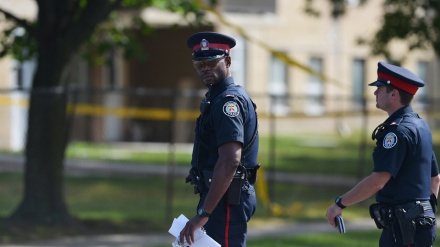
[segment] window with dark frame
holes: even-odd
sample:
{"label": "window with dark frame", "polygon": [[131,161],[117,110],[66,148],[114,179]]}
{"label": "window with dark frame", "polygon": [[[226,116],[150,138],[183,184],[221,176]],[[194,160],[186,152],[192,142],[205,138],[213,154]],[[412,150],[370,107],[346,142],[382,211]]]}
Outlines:
{"label": "window with dark frame", "polygon": [[429,87],[427,81],[428,81],[429,65],[428,67],[429,63],[426,61],[420,60],[418,61],[417,62],[417,75],[425,82],[425,86],[418,89],[416,100],[421,103],[428,103],[428,97],[427,92],[429,92]]}
{"label": "window with dark frame", "polygon": [[269,92],[271,96],[271,110],[273,114],[280,115],[284,115],[288,114],[290,110],[289,106],[288,93],[288,66],[285,62],[274,56],[271,57],[270,65]]}
{"label": "window with dark frame", "polygon": [[[316,75],[312,74],[308,76],[307,83],[306,93],[305,110],[306,115],[321,115],[325,112],[324,97],[325,97],[324,92],[324,83],[320,77]],[[311,56],[308,64],[310,68],[319,73],[323,73],[324,67],[324,62],[322,58],[317,56]]]}
{"label": "window with dark frame", "polygon": [[353,109],[351,110],[361,110],[363,106],[366,82],[365,75],[365,60],[360,58],[354,58],[353,61],[352,75],[353,89],[352,94],[353,92]]}
{"label": "window with dark frame", "polygon": [[263,13],[275,13],[276,8],[276,0],[224,0],[223,3],[223,9],[225,12],[246,13],[262,14]]}

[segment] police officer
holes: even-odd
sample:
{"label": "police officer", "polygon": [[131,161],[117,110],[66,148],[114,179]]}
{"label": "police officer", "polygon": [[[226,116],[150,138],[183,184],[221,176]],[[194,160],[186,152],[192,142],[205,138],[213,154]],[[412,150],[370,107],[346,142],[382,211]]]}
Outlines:
{"label": "police officer", "polygon": [[379,61],[378,66],[378,80],[368,85],[378,87],[374,93],[376,97],[376,107],[388,113],[388,117],[385,122],[378,126],[373,133],[373,140],[376,140],[376,146],[373,152],[374,171],[345,194],[336,198],[335,203],[327,209],[327,219],[332,226],[336,227],[335,217],[341,214],[344,208],[364,200],[375,194],[377,203],[370,206],[370,213],[377,226],[382,232],[379,242],[380,247],[406,246],[427,247],[432,246],[436,237],[437,227],[435,216],[440,179],[437,161],[434,153],[431,132],[427,124],[418,114],[414,112],[410,104],[418,88],[424,86],[424,82],[411,72],[403,68]]}
{"label": "police officer", "polygon": [[195,135],[190,174],[187,180],[195,185],[195,192],[200,194],[200,198],[197,208],[197,215],[189,220],[180,234],[180,241],[184,239],[190,244],[194,242],[194,231],[201,227],[205,229],[207,234],[223,247],[237,247],[246,246],[247,223],[256,210],[256,197],[253,185],[256,179],[258,147],[259,143],[256,107],[243,88],[235,84],[230,69],[231,64],[230,49],[234,47],[236,43],[232,37],[214,32],[201,32],[188,37],[187,46],[192,49],[192,62],[202,82],[208,89],[206,97],[201,103],[201,113],[196,122]]}

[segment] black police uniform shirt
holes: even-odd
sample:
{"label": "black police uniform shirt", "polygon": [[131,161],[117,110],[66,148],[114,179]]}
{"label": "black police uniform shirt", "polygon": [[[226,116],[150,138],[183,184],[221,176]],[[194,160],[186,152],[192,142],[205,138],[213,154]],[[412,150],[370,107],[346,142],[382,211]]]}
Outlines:
{"label": "black police uniform shirt", "polygon": [[199,170],[213,170],[216,163],[219,157],[218,152],[218,147],[225,143],[232,142],[238,142],[242,144],[242,155],[241,164],[247,168],[253,168],[257,163],[258,149],[257,116],[255,111],[255,107],[250,98],[241,86],[235,85],[232,77],[227,77],[224,81],[212,86],[206,95],[210,104],[206,106],[204,110],[197,120],[195,131],[196,139],[195,137],[191,164]]}
{"label": "black police uniform shirt", "polygon": [[413,111],[411,106],[404,106],[389,117],[384,123],[384,129],[376,136],[377,144],[372,154],[374,163],[374,172],[387,172],[391,174],[391,178],[386,184],[376,195],[376,200],[381,203],[385,204],[392,205],[419,200],[429,200],[431,192],[431,177],[438,175],[439,171],[437,161],[433,149],[432,136],[428,124]]}

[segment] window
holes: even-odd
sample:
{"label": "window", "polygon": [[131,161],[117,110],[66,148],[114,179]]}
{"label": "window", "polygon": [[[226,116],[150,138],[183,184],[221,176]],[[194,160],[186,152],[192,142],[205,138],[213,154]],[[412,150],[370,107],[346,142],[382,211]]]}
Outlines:
{"label": "window", "polygon": [[425,86],[418,89],[415,99],[417,100],[417,103],[426,104],[428,100],[428,97],[427,92],[429,91],[428,84],[426,83],[428,80],[428,62],[424,61],[418,61],[417,64],[417,74],[421,80],[422,79],[425,83]]}
{"label": "window", "polygon": [[362,3],[361,1],[363,0],[346,0],[346,3],[348,7],[359,7]]}
{"label": "window", "polygon": [[275,13],[275,8],[276,0],[224,0],[224,11],[227,12],[248,13],[253,13],[257,14],[266,13]]}
{"label": "window", "polygon": [[34,60],[26,60],[28,61],[20,62],[16,61],[15,66],[16,81],[15,83],[18,88],[23,89],[23,88],[27,89],[31,88],[32,81],[33,77],[36,67],[36,61]]}
{"label": "window", "polygon": [[[114,89],[120,87],[122,82],[121,76],[123,72],[122,70],[123,68],[121,61],[122,60],[120,52],[114,48],[108,53],[108,62],[104,68],[103,73],[104,71],[103,84],[108,88]],[[122,124],[123,121],[119,118],[114,116],[105,116],[103,124],[103,137],[105,141],[116,141],[121,140],[122,136],[121,130],[123,129]],[[120,107],[123,103],[123,95],[115,91],[113,91],[106,94],[104,98],[104,106],[111,108]]]}
{"label": "window", "polygon": [[287,88],[287,81],[288,67],[286,63],[274,56],[272,56],[270,64],[270,70],[269,87],[268,91],[271,97],[270,110],[272,114],[279,115],[285,115],[289,112]]}
{"label": "window", "polygon": [[359,110],[363,109],[363,105],[365,90],[365,60],[363,59],[354,59],[353,62],[352,66],[353,66],[352,72],[353,92],[353,109],[351,110]]}
{"label": "window", "polygon": [[[307,82],[306,97],[305,113],[308,115],[320,115],[324,113],[324,103],[323,105],[324,97],[324,87],[323,82],[319,76],[314,75],[310,75]],[[322,58],[318,57],[312,57],[309,61],[309,67],[315,71],[323,74],[323,62]]]}
{"label": "window", "polygon": [[425,87],[420,87],[417,92],[415,96],[413,101],[413,105],[414,107],[422,110],[427,108],[427,106],[429,102],[429,83],[426,83],[427,82],[429,78],[429,62],[421,60],[419,60],[416,65],[415,74],[421,79],[425,82]]}
{"label": "window", "polygon": [[241,86],[246,87],[246,71],[247,73],[246,66],[246,43],[244,39],[240,37],[236,37],[236,45],[231,51],[231,56],[232,60],[231,67],[231,74],[233,75],[234,79],[234,83]]}
{"label": "window", "polygon": [[117,87],[117,74],[116,69],[117,63],[116,59],[117,59],[115,52],[115,50],[114,48],[109,51],[107,65],[105,68],[107,75],[107,82],[103,82],[106,83],[107,83],[110,88],[114,88]]}
{"label": "window", "polygon": [[[29,100],[28,91],[16,91],[11,94],[11,100],[14,102],[10,109],[10,117],[9,121],[10,125],[10,131],[11,135],[10,140],[10,146],[12,150],[23,150],[25,144],[27,123],[28,109],[20,106],[20,102],[24,100]],[[20,89],[30,89],[32,84],[33,77],[36,67],[36,62],[34,59],[22,62],[16,61],[14,63],[14,75],[12,84],[13,88],[15,86]]]}

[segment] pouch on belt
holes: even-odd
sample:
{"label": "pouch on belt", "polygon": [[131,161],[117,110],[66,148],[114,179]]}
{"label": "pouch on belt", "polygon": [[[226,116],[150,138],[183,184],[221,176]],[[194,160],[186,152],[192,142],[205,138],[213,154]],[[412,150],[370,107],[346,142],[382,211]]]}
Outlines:
{"label": "pouch on belt", "polygon": [[[246,169],[246,168],[241,165],[240,164],[237,168],[227,192],[228,203],[234,205],[240,205],[241,190],[244,184],[247,180],[248,175]],[[212,182],[213,172],[212,170],[203,170],[202,172],[203,176],[203,180],[204,184],[209,191]]]}

